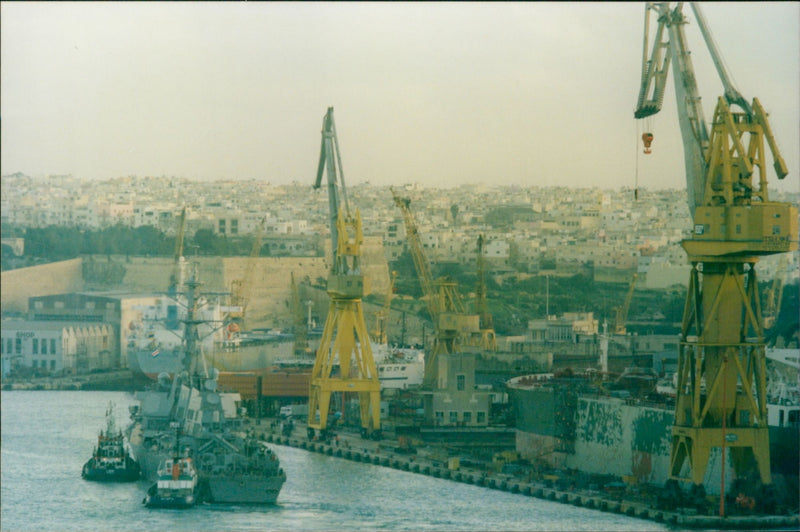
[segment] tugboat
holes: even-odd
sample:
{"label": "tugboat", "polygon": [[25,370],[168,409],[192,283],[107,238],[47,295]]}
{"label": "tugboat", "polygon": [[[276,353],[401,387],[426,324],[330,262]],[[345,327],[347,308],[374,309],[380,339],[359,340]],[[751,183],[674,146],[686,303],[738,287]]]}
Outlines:
{"label": "tugboat", "polygon": [[176,423],[171,424],[176,430],[175,451],[173,457],[164,460],[160,465],[157,472],[158,476],[157,482],[150,487],[143,501],[147,508],[176,508],[180,509],[192,507],[196,503],[198,487],[198,473],[190,456],[179,456],[178,444],[179,440],[177,433],[180,425]]}
{"label": "tugboat", "polygon": [[98,437],[98,442],[93,452],[93,456],[83,465],[82,476],[85,480],[115,482],[128,482],[137,480],[140,476],[140,466],[130,455],[126,448],[123,434],[121,430],[116,430],[113,412],[113,403],[109,403],[106,415],[107,426],[105,431],[101,431]]}

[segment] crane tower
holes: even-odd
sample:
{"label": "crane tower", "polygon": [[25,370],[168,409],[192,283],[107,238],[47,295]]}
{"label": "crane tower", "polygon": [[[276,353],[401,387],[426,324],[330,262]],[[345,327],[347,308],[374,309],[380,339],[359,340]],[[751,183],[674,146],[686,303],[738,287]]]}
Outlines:
{"label": "crane tower", "polygon": [[452,354],[458,352],[463,345],[472,343],[474,346],[480,339],[478,315],[468,315],[457,289],[457,283],[449,278],[441,278],[433,281],[430,265],[424,252],[416,222],[410,208],[410,199],[401,197],[392,189],[394,202],[402,212],[410,250],[430,316],[434,324],[435,334],[433,348],[425,358],[425,365],[423,387],[430,388],[437,379],[437,357],[441,354]]}
{"label": "crane tower", "polygon": [[484,239],[483,235],[479,235],[477,242],[477,277],[475,303],[475,312],[479,315],[481,340],[480,341],[480,347],[490,351],[497,351],[496,335],[493,323],[493,315],[489,312],[486,298],[485,265],[483,249],[484,243]]}
{"label": "crane tower", "polygon": [[[724,464],[726,448],[730,450],[731,462],[738,476],[753,470],[753,462],[764,485],[771,484],[766,395],[766,373],[764,329],[755,267],[760,256],[797,250],[798,212],[794,205],[769,200],[767,186],[767,144],[771,153],[778,180],[788,174],[764,109],[756,97],[751,103],[743,98],[732,82],[697,4],[691,6],[724,88],[724,96],[718,99],[710,127],[706,124],[684,31],[687,19],[681,11],[682,3],[673,8],[667,3],[648,3],[645,7],[645,33],[641,88],[634,118],[645,118],[661,110],[668,70],[672,61],[680,129],[684,146],[687,191],[693,223],[692,236],[681,243],[692,265],[679,342],[678,387],[670,457],[670,478],[689,481],[701,489],[713,447],[721,449]],[[651,13],[657,14],[658,26],[649,52],[649,22]]]}
{"label": "crane tower", "polygon": [[[363,238],[360,211],[351,212],[348,203],[332,108],[329,107],[323,121],[321,150],[314,189],[320,189],[323,171],[327,168],[332,248],[332,265],[327,282],[327,292],[330,297],[330,305],[310,380],[309,399],[309,437],[315,429],[325,432],[328,426],[327,422],[332,392],[353,392],[358,394],[359,400],[362,434],[380,434],[380,384],[363,313],[362,300],[366,290],[366,280],[361,271],[360,263]],[[339,372],[335,374],[335,366],[338,361]]]}

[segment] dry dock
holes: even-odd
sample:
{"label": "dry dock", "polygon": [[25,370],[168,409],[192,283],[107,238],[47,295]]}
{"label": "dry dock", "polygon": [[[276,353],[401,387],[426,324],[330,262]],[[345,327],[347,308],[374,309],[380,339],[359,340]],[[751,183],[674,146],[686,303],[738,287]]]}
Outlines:
{"label": "dry dock", "polygon": [[258,424],[250,422],[248,427],[261,435],[269,443],[297,448],[338,458],[450,480],[601,511],[623,514],[633,517],[665,523],[677,529],[722,529],[731,530],[798,529],[800,525],[800,515],[738,515],[725,517],[693,514],[689,511],[673,511],[661,510],[648,503],[610,494],[597,490],[559,489],[547,482],[523,479],[512,475],[497,473],[474,467],[465,467],[455,462],[396,452],[398,441],[390,439],[379,441],[363,439],[357,434],[341,430],[336,433],[336,439],[326,442],[307,439],[305,424],[297,424],[291,436],[280,434],[280,422],[263,418]]}

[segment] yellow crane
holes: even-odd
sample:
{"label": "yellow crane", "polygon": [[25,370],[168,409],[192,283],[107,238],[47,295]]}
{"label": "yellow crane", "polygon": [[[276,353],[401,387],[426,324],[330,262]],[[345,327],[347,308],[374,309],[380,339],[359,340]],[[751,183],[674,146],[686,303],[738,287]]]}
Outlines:
{"label": "yellow crane", "polygon": [[182,291],[184,283],[184,274],[185,262],[183,254],[186,222],[186,207],[184,206],[179,217],[173,257],[173,264],[168,289],[168,296],[171,300],[167,308],[167,317],[166,322],[167,328],[174,330],[179,328],[180,324],[178,318],[178,307],[177,302],[178,294]]}
{"label": "yellow crane", "polygon": [[180,287],[183,283],[183,254],[185,233],[186,217],[186,207],[184,206],[179,217],[173,257],[173,268],[170,277],[170,282],[169,291],[180,291]]}
{"label": "yellow crane", "polygon": [[[327,282],[327,292],[330,298],[330,305],[310,379],[308,435],[313,438],[315,428],[325,436],[332,392],[358,393],[362,435],[380,436],[380,384],[363,313],[362,299],[367,290],[365,278],[361,271],[361,246],[363,242],[362,224],[359,211],[351,212],[348,202],[332,107],[329,107],[323,121],[321,151],[314,189],[320,188],[323,172],[327,166],[328,191],[332,248],[332,265]],[[333,373],[338,361],[338,375]]]}
{"label": "yellow crane", "polygon": [[771,286],[766,295],[765,307],[763,312],[764,326],[765,329],[771,329],[774,325],[780,313],[780,309],[782,304],[783,286],[783,279],[788,262],[788,254],[782,255],[774,278]]}
{"label": "yellow crane", "polygon": [[[718,98],[710,127],[706,124],[684,31],[687,19],[682,12],[683,4],[646,3],[641,87],[634,117],[641,120],[660,111],[670,63],[674,62],[673,74],[686,169],[686,184],[693,223],[692,236],[681,243],[692,265],[679,342],[678,381],[669,473],[672,479],[692,482],[694,491],[703,493],[703,482],[712,448],[720,448],[723,458],[729,449],[736,475],[743,478],[754,461],[763,484],[771,484],[766,395],[766,373],[764,332],[755,266],[760,256],[796,250],[798,237],[798,210],[792,204],[769,201],[767,186],[767,157],[765,143],[770,149],[777,178],[782,180],[788,172],[779,151],[765,111],[757,98],[748,103],[733,85],[698,5],[692,2],[693,12],[724,88],[724,96]],[[650,49],[649,22],[652,13],[657,14],[658,26]]]}
{"label": "yellow crane", "polygon": [[232,306],[237,309],[230,312],[229,316],[232,321],[244,327],[244,325],[250,292],[256,264],[259,256],[266,224],[266,215],[260,221],[255,233],[251,251],[245,266],[245,271],[241,279],[236,279],[231,282]]}
{"label": "yellow crane", "polygon": [[397,271],[392,271],[390,277],[390,284],[381,309],[376,315],[376,328],[373,337],[377,343],[388,344],[388,322],[390,315],[391,302],[393,297],[397,275]]}
{"label": "yellow crane", "polygon": [[477,243],[477,276],[475,306],[475,311],[479,317],[480,339],[480,347],[490,351],[497,351],[496,335],[493,323],[493,317],[489,311],[486,299],[485,270],[485,265],[483,249],[484,241],[483,235],[479,235]]}
{"label": "yellow crane", "polygon": [[457,283],[449,278],[441,278],[433,282],[429,262],[424,252],[416,222],[410,208],[410,199],[401,197],[392,189],[394,202],[402,212],[409,246],[429,313],[433,321],[435,332],[433,348],[426,356],[423,383],[423,387],[431,387],[437,378],[437,358],[439,354],[450,354],[458,352],[462,346],[476,338],[480,338],[478,315],[468,315],[465,311],[465,307],[457,289]]}
{"label": "yellow crane", "polygon": [[310,351],[308,341],[308,328],[299,295],[299,289],[295,281],[294,273],[291,273],[291,308],[293,320],[293,326],[294,342],[293,349],[295,357],[303,357]]}
{"label": "yellow crane", "polygon": [[638,274],[634,273],[631,279],[628,290],[623,305],[615,308],[615,319],[614,334],[621,335],[626,335],[626,322],[631,303]]}

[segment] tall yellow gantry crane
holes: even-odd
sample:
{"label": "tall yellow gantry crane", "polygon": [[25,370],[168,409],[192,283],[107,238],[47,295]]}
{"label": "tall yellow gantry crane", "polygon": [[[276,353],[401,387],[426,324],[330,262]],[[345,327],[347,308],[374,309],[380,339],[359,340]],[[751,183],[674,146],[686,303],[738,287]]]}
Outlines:
{"label": "tall yellow gantry crane", "polygon": [[[702,487],[712,448],[729,449],[737,476],[745,474],[754,458],[762,484],[771,484],[766,395],[766,376],[764,332],[755,266],[760,256],[797,250],[798,212],[794,205],[769,201],[767,186],[767,155],[764,142],[769,146],[778,180],[788,174],[764,110],[757,98],[750,105],[733,86],[698,5],[691,6],[724,88],[724,97],[718,98],[710,129],[706,124],[684,32],[686,21],[680,2],[674,9],[667,3],[647,3],[645,9],[645,32],[642,83],[634,118],[644,118],[660,111],[670,62],[676,63],[673,70],[679,120],[684,148],[688,197],[693,221],[692,237],[681,242],[692,265],[681,330],[678,367],[678,388],[670,460],[670,479],[690,481],[697,489]],[[657,14],[658,25],[650,52],[648,28],[651,14]]]}
{"label": "tall yellow gantry crane", "polygon": [[[358,392],[362,434],[377,435],[380,430],[380,384],[363,313],[362,300],[367,288],[360,263],[363,238],[361,218],[358,209],[353,214],[349,208],[332,106],[323,119],[321,151],[314,189],[320,188],[323,172],[327,166],[328,191],[332,248],[332,264],[327,283],[327,292],[330,297],[330,305],[310,380],[309,401],[309,436],[313,436],[314,428],[325,433],[332,392]],[[334,368],[337,361],[340,373],[334,376]]]}
{"label": "tall yellow gantry crane", "polygon": [[424,251],[415,219],[410,210],[410,199],[401,197],[392,189],[393,200],[402,212],[409,246],[429,312],[434,324],[435,332],[433,348],[426,356],[423,383],[423,387],[430,388],[437,381],[437,358],[439,354],[456,354],[464,344],[475,343],[474,338],[479,338],[479,316],[465,313],[465,307],[457,289],[457,283],[449,277],[433,280],[429,263]]}
{"label": "tall yellow gantry crane", "polygon": [[477,243],[477,275],[475,305],[475,311],[479,317],[480,339],[480,347],[486,350],[493,351],[497,350],[496,336],[493,321],[493,317],[489,311],[486,296],[485,271],[485,264],[483,248],[484,243],[484,239],[483,235],[479,235]]}

